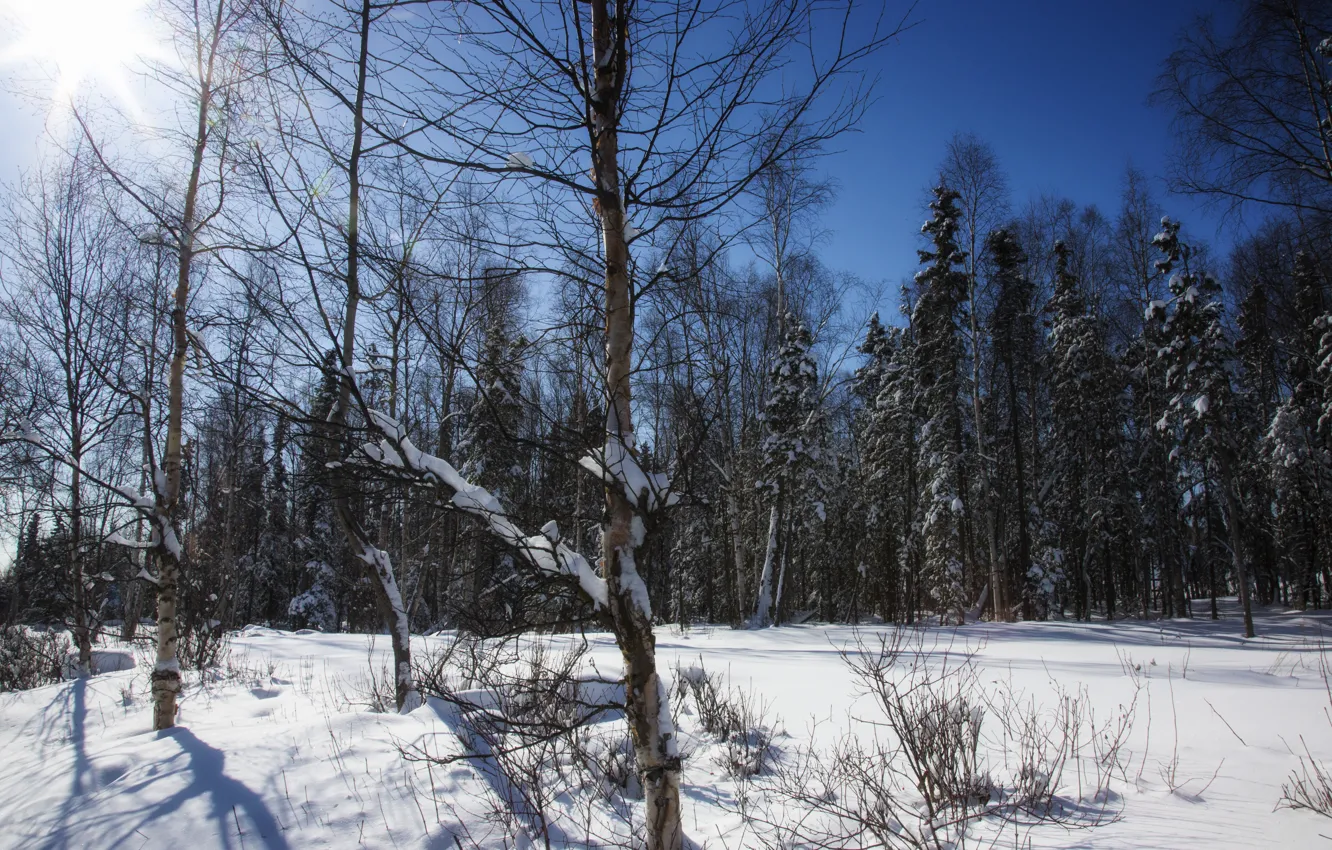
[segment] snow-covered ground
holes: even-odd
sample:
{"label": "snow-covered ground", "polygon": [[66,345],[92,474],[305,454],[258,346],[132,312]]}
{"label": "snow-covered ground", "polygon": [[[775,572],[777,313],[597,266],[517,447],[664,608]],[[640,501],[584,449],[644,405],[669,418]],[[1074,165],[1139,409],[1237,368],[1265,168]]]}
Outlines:
{"label": "snow-covered ground", "polygon": [[[409,715],[376,714],[356,705],[369,673],[366,636],[299,634],[252,628],[232,639],[231,675],[205,684],[191,677],[176,730],[151,732],[145,666],[0,697],[0,846],[13,847],[245,848],[514,846],[482,817],[495,797],[496,778],[483,762],[442,766],[404,760],[400,751],[418,744],[448,750],[455,730],[448,707],[433,701]],[[1138,696],[1133,727],[1110,804],[1118,819],[1092,830],[1038,829],[1018,836],[1038,847],[1153,848],[1332,848],[1332,819],[1275,806],[1305,744],[1316,758],[1332,761],[1329,695],[1319,671],[1320,646],[1332,646],[1332,616],[1270,611],[1258,617],[1259,639],[1243,640],[1238,619],[1080,624],[1065,622],[967,626],[946,642],[975,649],[982,682],[1013,688],[1039,700],[1055,700],[1054,681],[1070,692],[1084,686],[1101,722]],[[770,704],[779,752],[791,757],[804,746],[821,746],[870,709],[838,651],[857,638],[850,627],[798,626],[746,632],[723,628],[659,629],[658,650],[666,665],[703,666]],[[691,841],[712,848],[755,846],[763,836],[737,814],[739,791],[762,795],[761,779],[744,790],[723,775],[713,742],[696,728],[696,715],[680,716],[685,745],[684,821]],[[596,636],[591,656],[602,673],[618,671],[618,652],[605,636]],[[415,638],[418,653],[451,638]],[[387,655],[386,637],[375,651]]]}

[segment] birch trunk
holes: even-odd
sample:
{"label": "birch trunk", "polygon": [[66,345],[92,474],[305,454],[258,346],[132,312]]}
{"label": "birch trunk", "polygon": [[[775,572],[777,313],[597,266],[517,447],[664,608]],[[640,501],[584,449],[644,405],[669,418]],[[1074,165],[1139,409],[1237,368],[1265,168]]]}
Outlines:
{"label": "birch trunk", "polygon": [[176,700],[182,686],[178,650],[177,596],[181,553],[179,534],[182,457],[183,381],[189,342],[187,316],[198,226],[197,203],[209,133],[213,94],[213,75],[225,4],[218,2],[206,67],[201,69],[192,160],[177,237],[178,256],[177,277],[171,317],[172,351],[169,370],[166,443],[160,479],[154,475],[155,522],[159,539],[156,551],[159,568],[157,578],[157,634],[156,661],[151,677],[154,730],[173,728],[177,711]]}
{"label": "birch trunk", "polygon": [[[647,531],[621,486],[606,486],[606,515],[603,526],[603,567],[608,588],[608,615],[623,657],[627,715],[644,793],[647,850],[681,850],[683,844],[680,802],[681,764],[666,691],[657,671],[655,644],[647,592],[635,560],[635,550],[643,544]],[[620,96],[628,71],[628,3],[609,0],[594,0],[590,3],[595,80],[590,105],[592,129],[592,166],[605,253],[607,444],[617,440],[632,452],[634,431],[631,410],[631,376],[634,323],[629,276],[629,257],[618,171],[618,125]]]}
{"label": "birch trunk", "polygon": [[780,510],[775,503],[770,510],[770,517],[768,537],[763,568],[760,578],[758,595],[752,625],[759,627],[769,625],[772,602],[772,583],[777,550]]}
{"label": "birch trunk", "polygon": [[[82,537],[83,510],[81,469],[83,461],[83,444],[79,416],[72,417],[73,441],[70,455],[75,467],[71,479],[70,546],[70,571],[74,620],[72,631],[77,652],[76,672],[80,677],[91,674],[91,637],[89,625],[86,584],[83,566]],[[77,402],[71,392],[71,411]]]}

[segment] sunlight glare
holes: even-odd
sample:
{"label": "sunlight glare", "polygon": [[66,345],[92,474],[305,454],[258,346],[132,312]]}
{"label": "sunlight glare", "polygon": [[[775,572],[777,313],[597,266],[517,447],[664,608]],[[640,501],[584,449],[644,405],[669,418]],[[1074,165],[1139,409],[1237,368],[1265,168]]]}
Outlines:
{"label": "sunlight glare", "polygon": [[154,36],[144,8],[146,0],[0,0],[4,20],[11,25],[14,34],[0,48],[0,64],[32,63],[54,74],[54,104],[66,103],[86,85],[103,85],[129,101],[128,74],[130,65],[140,59],[164,58],[163,46]]}

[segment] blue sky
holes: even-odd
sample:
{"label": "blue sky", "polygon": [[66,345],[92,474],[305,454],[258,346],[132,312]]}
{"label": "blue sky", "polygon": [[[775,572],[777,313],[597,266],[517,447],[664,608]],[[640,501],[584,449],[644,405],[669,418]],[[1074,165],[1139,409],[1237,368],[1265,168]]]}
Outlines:
{"label": "blue sky", "polygon": [[1223,250],[1234,237],[1234,225],[1218,232],[1219,216],[1192,199],[1167,195],[1163,181],[1171,147],[1169,111],[1146,103],[1163,60],[1173,49],[1178,32],[1200,14],[1212,12],[1220,23],[1233,19],[1233,5],[1225,0],[1067,0],[922,0],[916,11],[920,23],[875,60],[881,77],[876,100],[859,132],[841,139],[839,152],[825,160],[825,172],[839,183],[839,197],[824,222],[831,235],[822,252],[829,265],[873,281],[887,279],[894,298],[898,281],[915,271],[925,187],[933,181],[947,141],[956,132],[974,132],[993,147],[1009,177],[1015,208],[1045,191],[1097,206],[1109,217],[1117,212],[1124,170],[1129,163],[1157,179],[1153,189],[1167,211],[1198,237]]}
{"label": "blue sky", "polygon": [[[1165,208],[1195,235],[1224,251],[1236,231],[1218,231],[1219,218],[1193,199],[1167,196],[1163,181],[1171,144],[1168,111],[1146,104],[1156,76],[1179,31],[1201,13],[1213,12],[1223,21],[1233,16],[1233,3],[1221,0],[920,0],[915,17],[919,24],[877,56],[874,65],[880,77],[875,100],[859,132],[843,137],[822,165],[839,186],[838,198],[823,222],[829,234],[822,250],[828,266],[853,273],[868,281],[887,281],[892,294],[898,281],[914,272],[926,186],[932,183],[947,140],[956,132],[974,132],[993,147],[1010,178],[1015,208],[1045,191],[1098,206],[1111,217],[1118,207],[1121,179],[1129,162],[1158,180],[1155,189]],[[11,181],[35,162],[42,138],[42,116],[10,94],[0,91],[0,180]],[[883,0],[889,17],[903,13],[906,0]],[[891,316],[893,303],[879,305]]]}

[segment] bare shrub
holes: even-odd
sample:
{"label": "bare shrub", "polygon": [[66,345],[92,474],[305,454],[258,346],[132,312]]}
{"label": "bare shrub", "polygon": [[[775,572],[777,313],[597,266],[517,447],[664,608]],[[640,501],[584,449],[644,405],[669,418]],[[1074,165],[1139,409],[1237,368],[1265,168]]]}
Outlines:
{"label": "bare shrub", "polygon": [[1332,769],[1315,759],[1309,751],[1307,744],[1301,736],[1304,754],[1299,756],[1299,768],[1293,771],[1286,782],[1282,786],[1282,795],[1278,803],[1278,808],[1288,808],[1296,810],[1309,810],[1332,819]]}
{"label": "bare shrub", "polygon": [[622,681],[588,674],[587,645],[584,640],[558,646],[539,638],[461,638],[421,654],[419,687],[443,712],[458,746],[434,736],[402,750],[408,760],[435,764],[472,763],[494,791],[480,816],[509,834],[545,846],[635,846],[634,810],[624,802],[642,796],[634,750],[623,723]]}
{"label": "bare shrub", "polygon": [[183,668],[190,670],[201,671],[225,667],[231,649],[229,633],[222,629],[219,621],[199,621],[182,619],[177,637],[177,656]]}
{"label": "bare shrub", "polygon": [[[1085,694],[1060,692],[1053,707],[1045,708],[1001,682],[986,682],[978,675],[973,649],[937,637],[928,645],[923,631],[900,629],[869,642],[861,638],[841,654],[875,709],[872,716],[853,718],[852,730],[826,748],[804,747],[776,767],[770,798],[778,803],[764,811],[755,804],[742,814],[755,824],[769,846],[921,848],[965,847],[969,842],[992,843],[1000,833],[1049,825],[1086,829],[1115,820],[1109,778],[1126,770],[1121,753],[1131,727],[1135,702],[1099,725]],[[998,764],[989,763],[993,752],[1004,753]]]}
{"label": "bare shrub", "polygon": [[[1332,767],[1315,759],[1302,735],[1300,739],[1304,754],[1298,756],[1299,766],[1290,775],[1282,787],[1282,795],[1276,807],[1312,811],[1332,819]],[[1332,727],[1332,663],[1328,657],[1328,649],[1320,640],[1318,653],[1320,669],[1329,701],[1329,706],[1324,708],[1324,716]]]}
{"label": "bare shrub", "polygon": [[675,673],[677,707],[687,699],[692,701],[699,726],[704,732],[715,737],[721,746],[714,760],[730,779],[741,779],[762,774],[772,760],[774,749],[775,722],[770,718],[771,706],[767,701],[739,688],[727,688],[720,673],[709,673],[700,661],[699,665],[687,667],[677,666]]}
{"label": "bare shrub", "polygon": [[44,685],[62,681],[66,659],[72,649],[70,640],[66,635],[52,631],[35,632],[21,625],[0,626],[0,692],[30,689]]}
{"label": "bare shrub", "polygon": [[332,687],[337,704],[349,710],[362,710],[374,713],[393,713],[397,711],[396,694],[396,682],[388,657],[382,654],[377,657],[375,636],[370,636],[366,642],[366,666],[362,674],[350,680],[339,679]]}
{"label": "bare shrub", "polygon": [[722,767],[728,777],[735,779],[757,776],[765,773],[773,759],[774,751],[774,725],[769,719],[770,705],[767,701],[736,688],[731,696],[735,720],[734,729],[723,741],[723,748],[716,758],[717,764]]}

